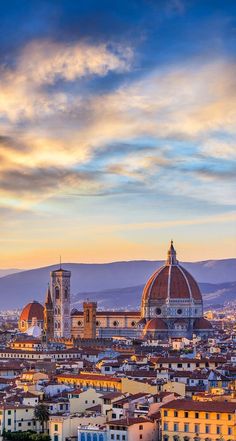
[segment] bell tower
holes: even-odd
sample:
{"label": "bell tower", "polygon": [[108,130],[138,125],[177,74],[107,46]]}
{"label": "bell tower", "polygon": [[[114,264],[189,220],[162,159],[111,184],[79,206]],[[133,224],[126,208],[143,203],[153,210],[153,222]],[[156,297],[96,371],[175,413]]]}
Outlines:
{"label": "bell tower", "polygon": [[96,337],[96,315],[97,303],[88,301],[83,303],[84,317],[84,339],[95,339]]}
{"label": "bell tower", "polygon": [[49,339],[53,339],[54,335],[54,315],[53,304],[50,289],[49,285],[48,287],[44,306],[44,334],[47,342]]}
{"label": "bell tower", "polygon": [[59,338],[63,337],[67,338],[71,338],[71,331],[70,308],[70,282],[71,272],[63,269],[61,267],[57,270],[50,272],[51,280],[51,289],[54,311],[54,337]]}

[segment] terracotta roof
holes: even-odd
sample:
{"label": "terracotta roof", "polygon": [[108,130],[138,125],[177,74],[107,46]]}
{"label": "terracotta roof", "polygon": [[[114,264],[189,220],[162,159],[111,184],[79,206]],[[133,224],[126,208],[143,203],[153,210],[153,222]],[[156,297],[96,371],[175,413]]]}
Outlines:
{"label": "terracotta roof", "polygon": [[164,330],[168,329],[168,327],[162,319],[158,318],[154,318],[150,320],[145,324],[144,331],[145,333],[151,331]]}
{"label": "terracotta roof", "polygon": [[[96,316],[100,316],[98,317],[105,316],[103,317],[110,316],[124,316],[136,317],[140,318],[140,311],[96,311]],[[71,313],[72,316],[81,316],[81,318],[84,314],[84,312],[83,311],[79,311],[75,309],[73,309]]]}
{"label": "terracotta roof", "polygon": [[128,418],[117,420],[112,420],[107,423],[107,424],[115,426],[130,426],[136,424],[140,424],[148,422],[150,422],[150,420],[146,418],[142,417],[126,417]]}
{"label": "terracotta roof", "polygon": [[201,401],[197,401],[182,399],[178,399],[162,405],[162,409],[167,409],[196,411],[217,412],[221,412],[234,413],[236,410],[236,403],[231,402]]}
{"label": "terracotta roof", "polygon": [[212,329],[212,326],[210,322],[204,318],[202,317],[195,319],[194,324],[194,329],[203,329],[201,330],[208,329]]}
{"label": "terracotta roof", "polygon": [[42,305],[38,302],[37,301],[33,301],[25,306],[22,311],[20,317],[20,321],[32,321],[32,318],[37,318],[38,321],[43,321],[44,319],[44,309]]}

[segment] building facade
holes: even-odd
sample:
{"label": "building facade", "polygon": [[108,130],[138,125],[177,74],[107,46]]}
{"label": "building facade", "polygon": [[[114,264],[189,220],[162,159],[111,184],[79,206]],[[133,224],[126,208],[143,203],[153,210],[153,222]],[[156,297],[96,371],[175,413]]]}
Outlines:
{"label": "building facade", "polygon": [[166,404],[162,406],[161,410],[162,430],[162,437],[163,441],[217,441],[221,440],[234,441],[236,438],[236,403],[218,402],[200,402],[183,399],[178,399]]}
{"label": "building facade", "polygon": [[54,337],[59,338],[61,337],[70,338],[71,334],[70,308],[70,282],[71,272],[63,269],[60,267],[58,270],[52,271],[50,275],[51,279],[50,287],[54,309]]}
{"label": "building facade", "polygon": [[140,311],[98,311],[96,302],[89,301],[84,302],[82,312],[76,309],[70,310],[70,282],[71,272],[61,268],[51,272],[50,288],[48,290],[44,307],[37,302],[33,302],[25,307],[22,312],[19,323],[19,329],[24,332],[34,323],[39,325],[44,331],[45,341],[55,338],[83,338],[88,339],[101,338],[124,337],[133,339],[164,340],[171,338],[183,338],[192,339],[194,334],[206,338],[212,334],[212,327],[210,322],[203,317],[203,300],[198,284],[185,268],[180,265],[176,257],[176,253],[172,241],[167,254],[166,263],[158,269],[148,280],[143,291]]}

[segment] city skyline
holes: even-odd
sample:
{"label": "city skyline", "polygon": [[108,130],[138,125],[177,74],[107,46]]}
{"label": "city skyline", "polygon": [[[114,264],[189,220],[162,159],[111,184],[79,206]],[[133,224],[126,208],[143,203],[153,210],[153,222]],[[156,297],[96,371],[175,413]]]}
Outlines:
{"label": "city skyline", "polygon": [[172,238],[179,252],[178,259],[184,261],[230,258],[236,255],[235,158],[236,97],[235,30],[236,6],[234,2],[211,1],[148,1],[112,2],[36,1],[1,3],[0,34],[0,206],[1,247],[0,268],[30,268],[55,264],[61,254],[63,262],[105,262],[138,259],[162,260],[168,244]]}

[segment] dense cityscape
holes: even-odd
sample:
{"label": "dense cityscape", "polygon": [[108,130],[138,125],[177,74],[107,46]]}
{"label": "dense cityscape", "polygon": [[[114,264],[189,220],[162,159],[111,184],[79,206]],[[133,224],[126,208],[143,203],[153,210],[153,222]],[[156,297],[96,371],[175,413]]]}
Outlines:
{"label": "dense cityscape", "polygon": [[236,441],[236,85],[236,0],[0,0],[0,441]]}
{"label": "dense cityscape", "polygon": [[234,441],[236,437],[236,305],[234,301],[210,310],[202,310],[202,299],[197,283],[178,261],[173,243],[171,242],[165,264],[150,276],[143,290],[141,305],[141,311],[99,311],[96,302],[84,299],[82,312],[70,307],[70,279],[73,274],[61,266],[50,274],[50,280],[43,306],[36,300],[24,306],[22,310],[6,311],[1,313],[0,377],[0,427],[2,439],[69,441],[109,441],[113,440],[128,441]]}

